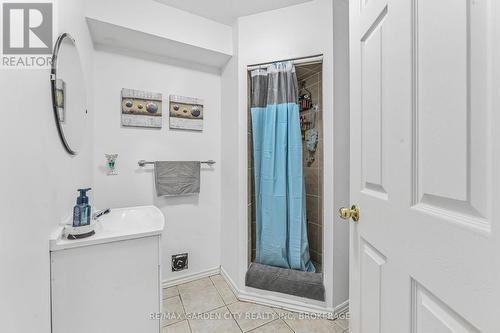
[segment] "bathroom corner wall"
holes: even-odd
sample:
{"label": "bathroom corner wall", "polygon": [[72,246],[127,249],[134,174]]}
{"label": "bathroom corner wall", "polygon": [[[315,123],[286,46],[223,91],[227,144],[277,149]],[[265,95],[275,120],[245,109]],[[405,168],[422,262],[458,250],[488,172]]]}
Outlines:
{"label": "bathroom corner wall", "polygon": [[[94,85],[96,113],[95,120],[95,191],[97,208],[136,206],[141,205],[154,205],[160,208],[165,216],[165,228],[162,239],[162,279],[167,280],[220,267],[221,245],[221,132],[226,130],[221,127],[221,79],[220,75],[142,59],[124,54],[100,50],[95,52]],[[201,177],[201,193],[197,196],[167,197],[157,197],[154,189],[153,166],[140,167],[136,163],[142,159],[153,161],[158,160],[206,160],[213,159],[218,163],[212,168],[202,164]],[[121,88],[128,88],[163,93],[163,129],[121,127]],[[204,100],[204,128],[202,132],[169,129],[168,102],[170,94],[200,98]],[[171,272],[171,255],[189,252],[189,270],[178,272]],[[115,153],[119,155],[116,166],[119,175],[107,176],[104,153]]]}
{"label": "bathroom corner wall", "polygon": [[68,32],[75,38],[82,63],[87,86],[88,120],[86,124],[86,135],[81,151],[75,157],[67,154],[59,139],[51,105],[49,71],[36,69],[20,70],[0,70],[0,99],[4,107],[2,120],[0,124],[0,206],[1,210],[0,255],[0,332],[17,333],[33,332],[50,333],[50,275],[49,236],[60,222],[71,216],[78,188],[93,186],[92,174],[93,144],[93,117],[94,113],[92,93],[92,45],[83,14],[84,0],[56,1],[57,33]]}
{"label": "bathroom corner wall", "polygon": [[[350,148],[349,139],[350,135],[349,72],[349,0],[333,0],[333,55],[334,59],[333,68],[333,91],[333,95],[334,111],[333,128],[334,144],[333,149],[335,158],[334,185],[333,205],[335,210],[341,207],[349,206],[350,177],[349,162]],[[333,241],[333,260],[335,268],[333,286],[333,298],[335,304],[342,305],[349,300],[349,224],[342,220],[335,213]]]}
{"label": "bathroom corner wall", "polygon": [[240,193],[243,188],[240,183],[239,175],[240,171],[239,165],[240,161],[239,158],[240,148],[238,140],[238,136],[239,130],[238,125],[240,116],[238,110],[239,101],[238,88],[239,73],[238,60],[239,56],[238,51],[238,24],[233,24],[233,56],[222,72],[221,79],[222,92],[221,128],[225,129],[221,133],[221,176],[221,267],[226,275],[235,282],[239,273],[239,268],[238,264],[241,245],[239,236],[243,233],[238,222],[240,209]]}

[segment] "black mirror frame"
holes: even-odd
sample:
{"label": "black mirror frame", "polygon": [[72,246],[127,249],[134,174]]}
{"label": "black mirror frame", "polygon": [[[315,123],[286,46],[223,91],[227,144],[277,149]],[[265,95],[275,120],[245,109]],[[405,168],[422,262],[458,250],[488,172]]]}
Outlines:
{"label": "black mirror frame", "polygon": [[52,57],[51,70],[50,78],[51,84],[52,101],[53,111],[55,119],[56,125],[60,139],[66,151],[71,155],[77,155],[78,152],[72,149],[66,139],[60,122],[58,109],[57,106],[57,60],[60,48],[63,42],[66,38],[70,40],[76,47],[75,43],[75,39],[68,33],[62,33],[58,38],[55,44]]}

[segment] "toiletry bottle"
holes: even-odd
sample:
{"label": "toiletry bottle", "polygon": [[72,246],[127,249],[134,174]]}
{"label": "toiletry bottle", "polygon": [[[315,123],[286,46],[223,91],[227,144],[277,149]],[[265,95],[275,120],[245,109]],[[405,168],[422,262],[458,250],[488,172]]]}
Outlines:
{"label": "toiletry bottle", "polygon": [[73,213],[73,227],[77,227],[89,225],[90,223],[91,212],[91,208],[88,202],[88,198],[86,194],[87,191],[92,190],[89,188],[84,189],[77,189],[81,193],[77,199],[76,205],[74,206]]}
{"label": "toiletry bottle", "polygon": [[77,202],[73,209],[73,227],[78,227],[80,226],[81,212],[81,208],[80,197],[78,197],[77,200]]}
{"label": "toiletry bottle", "polygon": [[84,226],[90,225],[91,215],[91,207],[89,204],[89,199],[87,195],[86,196],[87,191],[91,190],[91,188],[89,188],[82,190],[83,197],[82,200],[82,208],[81,222],[80,226]]}

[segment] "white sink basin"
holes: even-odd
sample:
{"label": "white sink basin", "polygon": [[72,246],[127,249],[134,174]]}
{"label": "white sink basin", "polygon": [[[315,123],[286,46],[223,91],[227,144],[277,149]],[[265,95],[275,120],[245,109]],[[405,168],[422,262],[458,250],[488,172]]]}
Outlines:
{"label": "white sink basin", "polygon": [[161,234],[164,228],[164,216],[160,210],[154,206],[141,206],[139,207],[120,208],[112,209],[108,214],[101,216],[98,220],[95,231],[95,235],[83,239],[73,240],[69,240],[64,237],[63,226],[59,227],[50,238],[50,250],[54,251],[78,247],[111,242],[157,235]]}

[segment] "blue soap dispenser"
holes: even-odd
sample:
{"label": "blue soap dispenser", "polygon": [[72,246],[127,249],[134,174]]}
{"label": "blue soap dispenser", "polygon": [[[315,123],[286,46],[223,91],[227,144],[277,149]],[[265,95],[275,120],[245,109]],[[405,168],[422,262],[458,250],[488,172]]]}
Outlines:
{"label": "blue soap dispenser", "polygon": [[91,190],[91,188],[87,188],[85,189],[77,189],[80,193],[73,210],[73,227],[78,227],[90,225],[91,211],[91,206],[88,204],[89,200],[87,195],[87,192]]}

